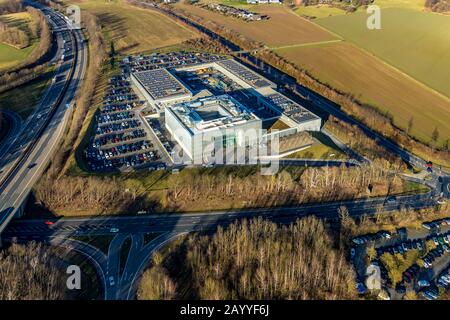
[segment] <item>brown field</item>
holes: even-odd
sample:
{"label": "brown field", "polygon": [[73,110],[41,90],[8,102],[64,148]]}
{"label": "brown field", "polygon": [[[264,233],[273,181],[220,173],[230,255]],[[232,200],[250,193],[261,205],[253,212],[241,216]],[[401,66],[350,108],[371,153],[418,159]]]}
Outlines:
{"label": "brown field", "polygon": [[175,7],[186,11],[190,13],[225,26],[255,41],[264,43],[269,46],[284,46],[314,42],[329,41],[337,38],[320,27],[300,17],[283,5],[262,5],[257,7],[254,11],[271,17],[267,20],[251,22],[246,22],[238,18],[230,17],[201,8],[197,6],[185,4],[180,2],[175,5]]}
{"label": "brown field", "polygon": [[429,141],[434,128],[438,126],[440,133],[439,141],[443,142],[450,137],[450,126],[448,120],[450,116],[450,101],[444,97],[436,94],[424,86],[369,54],[346,42],[342,42],[338,44],[280,49],[276,52],[311,72],[314,76],[340,90],[352,93],[361,101],[375,106],[380,110],[384,112],[388,111],[394,118],[394,123],[402,128],[406,128],[408,121],[412,116],[414,123],[411,134],[424,141]]}
{"label": "brown field", "polygon": [[116,49],[122,53],[130,54],[148,51],[163,47],[176,45],[186,40],[198,37],[195,33],[184,26],[165,16],[157,12],[138,8],[130,5],[121,0],[107,2],[103,0],[89,0],[76,3],[83,9],[88,11],[97,16],[105,27],[104,35],[107,40],[113,40]]}

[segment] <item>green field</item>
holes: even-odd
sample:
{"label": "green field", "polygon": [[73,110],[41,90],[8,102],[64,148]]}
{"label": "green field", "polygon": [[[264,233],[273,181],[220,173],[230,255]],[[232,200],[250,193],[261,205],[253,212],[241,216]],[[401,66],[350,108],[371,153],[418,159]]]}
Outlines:
{"label": "green field", "polygon": [[96,0],[88,0],[80,3],[74,2],[83,9],[97,16],[104,27],[104,33],[106,40],[113,40],[116,48],[120,53],[128,54],[144,52],[163,47],[176,45],[186,40],[195,38],[197,35],[186,27],[163,15],[155,11],[143,9],[130,5],[121,0],[112,1]]}
{"label": "green field", "polygon": [[374,4],[379,6],[382,8],[404,8],[417,10],[421,11],[424,9],[425,1],[426,0],[374,0]]}
{"label": "green field", "polygon": [[413,116],[414,122],[411,134],[425,141],[429,141],[432,132],[437,125],[439,129],[441,143],[450,136],[450,127],[448,123],[450,116],[450,101],[438,95],[418,83],[407,76],[353,45],[346,42],[336,44],[308,47],[301,47],[277,50],[277,52],[289,60],[308,70],[322,81],[342,91],[351,93],[360,101],[375,106],[383,112],[389,111],[393,118],[395,124],[405,129],[409,120]]}
{"label": "green field", "polygon": [[318,79],[344,92],[350,93],[362,102],[373,106],[382,112],[389,112],[393,117],[394,123],[401,128],[406,129],[409,119],[413,118],[413,127],[410,133],[421,141],[428,142],[435,127],[439,128],[441,144],[450,136],[450,17],[421,11],[423,3],[417,0],[399,1],[377,1],[381,7],[400,7],[382,9],[382,30],[369,30],[366,26],[367,13],[363,12],[315,19],[315,23],[342,37],[346,41],[335,43],[328,43],[307,47],[278,48],[276,52],[310,72]]}
{"label": "green field", "polygon": [[306,149],[291,154],[285,157],[287,158],[302,159],[322,159],[341,160],[349,158],[332,140],[320,132],[312,132],[313,137],[316,139],[316,143],[310,147]]}
{"label": "green field", "polygon": [[327,5],[318,5],[316,6],[301,6],[297,7],[294,11],[301,16],[305,16],[313,18],[322,18],[331,16],[347,14],[346,13],[343,9],[338,8]]}
{"label": "green field", "polygon": [[41,98],[43,93],[46,88],[48,83],[53,75],[53,71],[54,70],[50,69],[42,75],[35,79],[23,85],[0,94],[0,109],[5,109],[12,110],[16,112],[24,119],[28,117],[34,108]]}
{"label": "green field", "polygon": [[[28,47],[21,49],[16,48],[7,44],[0,43],[0,71],[13,67],[26,59],[34,49],[38,43],[37,39],[31,39],[31,43]],[[0,16],[0,21],[12,27],[16,27],[29,33],[28,25],[31,23],[31,16],[27,13],[22,12],[18,13],[3,15]]]}
{"label": "green field", "polygon": [[421,82],[445,95],[450,98],[450,17],[436,14],[397,8],[382,9],[381,16],[382,30],[369,30],[366,26],[367,15],[363,13],[358,13],[342,16],[337,16],[315,20],[318,24],[340,35],[347,40],[370,52]]}
{"label": "green field", "polygon": [[[304,6],[299,6],[293,10],[299,15],[314,18],[323,18],[333,16],[349,14],[345,10],[331,5],[325,4],[320,4],[316,5]],[[375,0],[373,4],[378,6],[382,8],[403,8],[412,9],[420,11],[423,11],[424,7],[425,0]],[[357,9],[357,12],[364,12],[365,8],[366,7],[362,6]]]}

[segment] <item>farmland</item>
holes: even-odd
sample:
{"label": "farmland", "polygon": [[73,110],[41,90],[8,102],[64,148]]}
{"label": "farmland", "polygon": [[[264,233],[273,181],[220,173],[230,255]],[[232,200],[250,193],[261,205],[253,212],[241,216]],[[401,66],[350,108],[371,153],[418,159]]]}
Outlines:
{"label": "farmland", "polygon": [[[38,42],[36,39],[32,39],[31,43],[27,48],[19,49],[4,43],[0,43],[0,71],[10,68],[16,65],[25,60],[34,49]],[[27,13],[22,12],[18,13],[3,15],[0,16],[0,21],[8,25],[9,26],[16,27],[29,33],[28,26],[31,22],[31,16]]]}
{"label": "farmland", "polygon": [[396,8],[382,9],[382,30],[369,30],[366,26],[367,15],[363,12],[342,16],[338,16],[315,20],[318,24],[342,36],[347,40],[368,51],[435,90],[450,97],[450,61],[448,57],[450,53],[450,17],[431,13]]}
{"label": "farmland", "polygon": [[[247,22],[181,2],[173,6],[191,14],[234,30],[245,37],[262,43],[289,60],[308,71],[321,81],[352,95],[363,103],[373,106],[383,113],[388,112],[393,118],[394,124],[405,130],[413,117],[413,125],[409,133],[421,141],[429,142],[433,130],[437,127],[439,131],[438,143],[442,144],[450,135],[450,127],[448,123],[450,116],[450,101],[445,95],[446,91],[450,97],[450,60],[446,59],[450,50],[450,41],[441,41],[449,37],[450,21],[449,17],[419,11],[422,6],[415,0],[397,0],[393,2],[379,1],[383,11],[383,30],[368,31],[365,20],[366,14],[362,10],[356,13],[316,19],[312,22],[302,18],[296,13],[284,5],[277,6],[269,5],[252,6],[250,10],[270,16],[268,20]],[[230,5],[243,6],[238,1],[228,1]],[[414,19],[418,23],[409,23]],[[371,36],[374,41],[368,40]],[[407,7],[413,9],[401,9]]]}
{"label": "farmland", "polygon": [[[351,93],[362,102],[375,106],[380,110],[384,112],[388,111],[393,117],[394,123],[405,129],[409,120],[412,116],[415,122],[410,134],[428,142],[435,125],[439,128],[442,140],[450,135],[450,127],[447,122],[450,117],[450,102],[446,99],[429,90],[407,76],[379,60],[368,53],[347,42],[336,44],[307,47],[280,49],[276,52],[291,61],[310,71],[314,76],[340,90]],[[432,105],[434,110],[429,110]]]}
{"label": "farmland", "polygon": [[[343,15],[348,14],[345,10],[331,5],[325,4],[317,4],[319,5],[301,6],[297,7],[294,11],[301,16],[312,18],[323,18],[332,16]],[[420,11],[424,10],[424,4],[425,0],[375,0],[373,4],[378,6],[382,8],[402,8],[411,9],[415,10]],[[366,9],[362,6],[357,9],[357,12],[362,12]]]}
{"label": "farmland", "polygon": [[254,10],[263,15],[268,15],[270,19],[252,22],[246,22],[240,19],[232,17],[228,17],[193,5],[189,5],[185,3],[177,3],[175,7],[200,17],[204,19],[213,21],[237,32],[255,41],[260,42],[272,47],[293,45],[298,44],[335,40],[336,37],[305,19],[302,19],[284,5],[260,5]]}
{"label": "farmland", "polygon": [[88,11],[97,16],[102,24],[106,27],[105,34],[106,39],[114,42],[116,50],[124,54],[129,54],[149,51],[158,48],[175,45],[192,38],[197,37],[194,33],[185,27],[157,12],[138,8],[127,4],[122,0],[108,2],[100,0],[88,0],[77,4],[83,9]]}

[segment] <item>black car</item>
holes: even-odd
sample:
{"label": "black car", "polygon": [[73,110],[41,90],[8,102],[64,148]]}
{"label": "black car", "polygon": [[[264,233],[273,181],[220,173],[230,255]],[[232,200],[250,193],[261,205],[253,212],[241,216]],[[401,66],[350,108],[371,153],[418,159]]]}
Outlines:
{"label": "black car", "polygon": [[397,288],[395,288],[397,292],[401,294],[405,294],[406,292],[406,288],[404,284],[403,283],[399,283],[396,287]]}

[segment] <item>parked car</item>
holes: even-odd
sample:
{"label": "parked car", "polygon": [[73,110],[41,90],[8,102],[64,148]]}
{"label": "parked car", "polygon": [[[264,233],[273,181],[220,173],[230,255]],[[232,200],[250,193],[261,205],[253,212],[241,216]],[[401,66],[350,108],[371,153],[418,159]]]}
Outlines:
{"label": "parked car", "polygon": [[424,287],[428,287],[430,286],[430,282],[426,280],[419,280],[417,283],[420,288]]}

